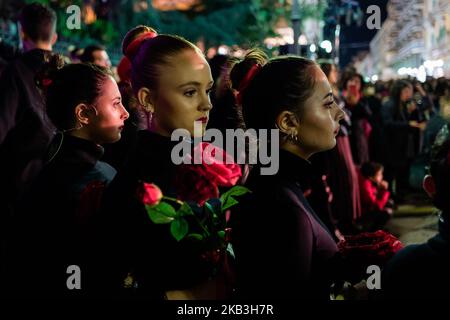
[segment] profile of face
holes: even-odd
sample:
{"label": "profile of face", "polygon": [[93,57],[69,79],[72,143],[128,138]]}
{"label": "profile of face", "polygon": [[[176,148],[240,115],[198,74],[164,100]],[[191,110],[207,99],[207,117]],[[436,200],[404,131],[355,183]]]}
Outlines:
{"label": "profile of face", "polygon": [[194,124],[197,120],[199,125],[202,129],[200,134],[203,135],[209,118],[209,112],[212,108],[210,97],[210,93],[213,83],[210,67],[204,57],[199,53],[192,49],[188,49],[170,58],[169,63],[165,65],[159,66],[159,75],[157,88],[153,92],[149,90],[149,97],[143,99],[148,101],[153,113],[152,126],[151,130],[165,136],[170,136],[175,129],[187,129],[192,136],[199,135],[194,132]]}
{"label": "profile of face", "polygon": [[400,97],[400,101],[405,102],[411,99],[412,99],[413,94],[413,90],[412,86],[407,86],[401,90]]}
{"label": "profile of face", "polygon": [[101,93],[93,106],[87,109],[87,123],[83,124],[83,128],[86,132],[89,139],[99,144],[117,142],[121,137],[121,133],[124,127],[124,122],[129,116],[129,114],[124,107],[121,100],[121,95],[116,83],[112,77],[108,76],[102,87]]}
{"label": "profile of face", "polygon": [[339,121],[343,119],[345,114],[343,110],[337,105],[333,98],[333,92],[327,78],[323,72],[319,67],[314,66],[311,75],[315,77],[315,84],[313,90],[313,94],[305,101],[302,114],[296,116],[299,120],[297,128],[299,144],[303,154],[308,156],[318,152],[325,151],[333,148],[336,144],[336,136],[339,131]]}
{"label": "profile of face", "polygon": [[106,51],[104,50],[96,50],[92,52],[92,56],[93,60],[92,63],[99,66],[104,67],[109,69],[111,66],[111,62],[109,57]]}

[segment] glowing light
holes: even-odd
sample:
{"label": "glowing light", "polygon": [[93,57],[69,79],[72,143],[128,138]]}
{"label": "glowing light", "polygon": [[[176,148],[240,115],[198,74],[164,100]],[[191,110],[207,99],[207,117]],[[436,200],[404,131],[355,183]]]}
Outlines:
{"label": "glowing light", "polygon": [[332,49],[332,45],[330,41],[329,40],[325,40],[321,42],[320,47],[324,49],[327,53],[331,53]]}

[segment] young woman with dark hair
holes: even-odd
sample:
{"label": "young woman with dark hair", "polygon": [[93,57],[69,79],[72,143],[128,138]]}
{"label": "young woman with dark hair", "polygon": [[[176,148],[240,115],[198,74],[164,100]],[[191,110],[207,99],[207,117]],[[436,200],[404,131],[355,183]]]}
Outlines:
{"label": "young woman with dark hair", "polygon": [[418,122],[416,106],[413,100],[413,86],[408,80],[396,80],[391,87],[391,93],[389,98],[383,105],[381,109],[385,146],[385,159],[384,163],[386,171],[386,179],[389,183],[392,189],[394,198],[397,202],[402,202],[405,195],[410,191],[409,178],[410,165],[417,154],[419,150],[421,132],[425,129],[426,122]]}
{"label": "young woman with dark hair", "polygon": [[331,149],[335,146],[340,121],[345,114],[334,101],[331,87],[325,75],[313,61],[298,57],[284,57],[267,60],[257,51],[252,51],[232,69],[230,77],[233,87],[238,89],[238,96],[242,104],[244,120],[248,128],[259,129],[279,129],[280,139],[269,143],[279,143],[279,171],[274,175],[260,175],[259,164],[253,168],[245,185],[253,192],[241,201],[240,211],[233,216],[233,245],[235,250],[237,266],[237,293],[238,297],[284,299],[307,298],[329,299],[329,291],[333,274],[333,263],[338,250],[331,234],[314,212],[303,195],[305,179],[311,169],[309,158],[316,153]]}
{"label": "young woman with dark hair", "polygon": [[[106,69],[94,65],[76,64],[63,66],[59,56],[55,56],[45,67],[40,75],[38,83],[44,92],[47,114],[59,131],[52,143],[48,152],[44,168],[30,189],[22,199],[15,222],[15,230],[11,247],[11,262],[14,266],[11,289],[14,294],[30,297],[76,297],[94,294],[98,288],[95,282],[96,228],[98,211],[102,193],[105,187],[113,178],[116,172],[111,166],[99,160],[104,152],[100,144],[118,141],[128,115],[121,102],[121,96],[115,81]],[[70,265],[75,265],[81,269],[82,275],[80,284],[82,290],[71,290],[67,284],[67,270]],[[34,272],[29,273],[28,266],[33,268]]]}
{"label": "young woman with dark hair", "polygon": [[[124,106],[130,114],[130,118],[125,124],[122,134],[122,139],[116,143],[105,145],[105,153],[102,160],[113,166],[114,168],[119,169],[124,165],[137,140],[137,132],[150,126],[151,114],[143,110],[134,94],[131,84],[131,63],[126,54],[130,55],[132,50],[137,51],[136,44],[145,40],[149,36],[153,36],[157,33],[153,28],[143,25],[139,25],[129,31],[122,44],[122,51],[124,55],[120,61],[117,70],[120,81],[119,80],[118,86],[122,96],[122,101]],[[128,48],[129,44],[135,40],[133,48]]]}

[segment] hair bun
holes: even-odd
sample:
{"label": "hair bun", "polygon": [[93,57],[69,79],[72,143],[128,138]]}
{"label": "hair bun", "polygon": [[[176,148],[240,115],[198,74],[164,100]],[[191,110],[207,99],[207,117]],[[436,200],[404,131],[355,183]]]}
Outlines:
{"label": "hair bun", "polygon": [[124,55],[132,62],[134,58],[138,52],[142,44],[145,40],[150,39],[157,37],[158,33],[151,31],[142,34],[138,36],[132,41],[129,44],[124,50]]}
{"label": "hair bun", "polygon": [[57,71],[62,68],[65,64],[64,56],[60,54],[47,54],[44,60],[45,62],[36,76],[36,85],[46,94],[48,88],[52,83],[54,78]]}

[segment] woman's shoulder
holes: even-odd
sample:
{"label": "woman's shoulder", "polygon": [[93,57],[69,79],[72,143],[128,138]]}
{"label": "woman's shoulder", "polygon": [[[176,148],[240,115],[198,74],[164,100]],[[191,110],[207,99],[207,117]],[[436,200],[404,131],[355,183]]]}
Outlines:
{"label": "woman's shoulder", "polygon": [[264,215],[264,213],[271,215],[275,214],[279,215],[283,214],[286,219],[290,220],[294,218],[297,219],[309,219],[309,215],[307,215],[309,206],[304,202],[306,201],[302,196],[302,191],[299,185],[292,181],[276,175],[270,176],[260,176],[249,177],[246,187],[251,190],[251,193],[246,196],[244,201],[250,204],[250,207],[255,208],[259,208],[262,212],[256,213],[254,214]]}

